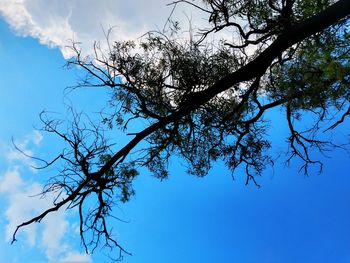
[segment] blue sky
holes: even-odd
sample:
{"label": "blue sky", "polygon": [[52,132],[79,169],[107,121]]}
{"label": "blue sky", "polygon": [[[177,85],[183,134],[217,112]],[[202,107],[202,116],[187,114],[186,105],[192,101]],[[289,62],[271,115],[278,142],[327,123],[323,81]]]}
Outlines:
{"label": "blue sky", "polygon": [[[116,222],[114,228],[117,232],[121,243],[133,256],[125,258],[124,262],[131,263],[156,262],[196,262],[275,263],[284,262],[297,263],[329,262],[342,263],[350,262],[350,199],[349,156],[342,151],[335,151],[327,158],[323,158],[325,165],[322,175],[312,174],[308,177],[298,173],[297,162],[290,167],[277,164],[274,170],[267,170],[259,182],[263,187],[245,186],[243,179],[237,174],[235,182],[219,162],[207,177],[201,178],[186,175],[186,170],[176,158],[172,159],[170,166],[170,178],[162,183],[145,172],[135,180],[136,196],[128,203],[115,208],[115,213],[130,223]],[[45,181],[55,171],[36,172],[29,168],[30,162],[11,148],[11,136],[26,151],[44,156],[52,156],[62,145],[52,137],[36,132],[34,128],[39,126],[38,113],[44,109],[56,112],[57,116],[64,116],[66,111],[64,104],[72,103],[92,114],[106,103],[107,94],[105,90],[89,89],[78,90],[65,97],[64,88],[75,83],[79,70],[64,70],[65,61],[57,36],[50,35],[51,30],[45,31],[49,40],[43,41],[41,30],[17,29],[14,23],[10,29],[10,11],[3,11],[0,3],[0,10],[3,17],[0,21],[0,92],[2,100],[0,107],[1,123],[0,138],[0,262],[57,262],[61,261],[104,262],[107,258],[99,251],[91,257],[84,255],[78,236],[75,232],[77,219],[73,213],[67,214],[63,211],[34,228],[21,232],[18,237],[19,241],[13,245],[9,245],[9,235],[16,221],[38,211],[35,207],[44,208],[48,205],[48,200],[37,200],[28,196],[36,193]],[[271,137],[277,149],[285,149],[284,139],[285,131],[281,117],[277,111],[270,115],[273,120]],[[338,133],[347,133],[350,127],[346,123]],[[48,48],[49,41],[54,41],[60,48]],[[129,22],[130,33],[135,25]],[[80,28],[74,28],[78,37]],[[42,25],[38,21],[37,28]]]}

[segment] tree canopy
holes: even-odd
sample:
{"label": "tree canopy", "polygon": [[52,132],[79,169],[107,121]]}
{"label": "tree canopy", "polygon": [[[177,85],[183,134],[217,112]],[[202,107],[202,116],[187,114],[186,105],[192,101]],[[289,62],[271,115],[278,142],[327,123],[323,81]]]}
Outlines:
{"label": "tree canopy", "polygon": [[[287,162],[298,157],[302,162],[301,170],[307,174],[311,165],[316,165],[322,170],[322,163],[311,156],[314,150],[325,151],[333,147],[342,147],[330,141],[323,141],[318,137],[320,133],[327,132],[342,124],[350,113],[349,28],[350,2],[346,0],[268,0],[198,0],[190,1],[180,0],[170,3],[176,9],[180,5],[196,8],[207,20],[207,24],[202,28],[191,30],[189,37],[184,38],[176,18],[170,16],[164,31],[149,32],[136,41],[109,41],[108,51],[104,51],[96,44],[94,57],[84,57],[77,46],[72,46],[77,55],[67,63],[72,66],[80,66],[87,74],[76,86],[91,86],[108,88],[111,94],[109,113],[102,114],[101,123],[83,122],[84,116],[72,111],[73,121],[66,131],[61,121],[53,119],[45,113],[41,114],[44,130],[57,136],[66,143],[66,147],[51,160],[41,160],[44,168],[54,165],[60,167],[59,173],[48,181],[43,193],[53,192],[57,197],[51,208],[18,226],[13,235],[13,242],[19,229],[35,222],[39,222],[49,214],[65,207],[78,208],[80,219],[80,234],[87,252],[103,244],[119,250],[119,258],[127,252],[114,237],[108,226],[108,217],[113,217],[112,207],[119,202],[127,202],[134,193],[132,183],[142,167],[147,167],[157,178],[164,179],[168,177],[167,163],[174,154],[187,162],[188,173],[198,176],[205,176],[216,161],[222,160],[233,173],[238,166],[244,169],[247,184],[251,182],[259,186],[257,178],[268,165],[273,165],[274,159],[269,154],[270,142],[267,136],[269,129],[266,112],[279,106],[284,112],[289,131]],[[130,141],[120,149],[116,149],[113,142],[119,138],[106,138],[103,131],[107,129],[122,131],[131,137]],[[312,121],[301,128],[302,116],[307,113],[313,116]],[[133,123],[143,122],[144,128],[131,134]]]}

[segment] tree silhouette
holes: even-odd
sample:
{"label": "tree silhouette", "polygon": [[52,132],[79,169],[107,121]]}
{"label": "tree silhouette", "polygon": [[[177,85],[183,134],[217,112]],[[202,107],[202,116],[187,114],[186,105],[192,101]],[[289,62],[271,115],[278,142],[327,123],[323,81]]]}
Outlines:
{"label": "tree silhouette", "polygon": [[[322,163],[312,157],[312,150],[324,151],[337,146],[331,142],[318,139],[318,133],[331,130],[342,123],[350,113],[349,94],[349,27],[350,2],[346,0],[335,1],[329,0],[271,0],[267,1],[251,0],[219,0],[187,1],[182,0],[171,3],[175,9],[179,5],[190,5],[202,12],[207,18],[207,28],[200,29],[197,35],[187,40],[180,38],[178,23],[169,18],[170,32],[150,32],[143,36],[140,41],[110,42],[108,51],[104,52],[96,45],[94,58],[84,58],[77,46],[72,46],[77,55],[68,64],[77,65],[86,71],[86,77],[79,82],[77,86],[94,86],[111,88],[112,94],[110,105],[112,113],[104,116],[102,122],[98,124],[88,121],[83,121],[84,115],[72,112],[74,120],[67,131],[61,131],[60,121],[51,118],[43,112],[41,116],[45,131],[56,135],[66,142],[67,147],[51,161],[44,161],[44,168],[57,163],[61,168],[60,173],[49,181],[42,194],[53,192],[58,196],[52,207],[41,214],[19,225],[13,234],[13,242],[19,229],[35,222],[40,222],[48,214],[64,207],[78,208],[80,219],[80,234],[87,253],[89,248],[93,250],[100,245],[119,248],[119,260],[126,252],[114,238],[108,226],[108,218],[113,217],[112,208],[117,202],[126,202],[134,193],[132,182],[141,167],[147,167],[156,177],[163,179],[168,176],[167,163],[171,156],[176,155],[187,161],[190,175],[205,176],[215,161],[222,160],[233,173],[237,167],[244,167],[246,175],[246,183],[252,182],[258,186],[256,178],[273,160],[266,152],[271,146],[266,136],[268,125],[264,117],[268,110],[278,107],[284,110],[289,130],[289,154],[286,161],[296,157],[303,161],[302,169],[307,175],[310,165],[315,164],[322,170]],[[103,133],[105,128],[119,129],[132,137],[126,145],[116,150]],[[296,124],[306,112],[314,115],[313,121],[303,130]],[[138,120],[146,124],[145,128],[135,133],[129,133],[130,123]],[[338,118],[331,125],[326,126],[336,111]],[[218,35],[222,38],[218,41],[207,40],[213,35]]]}

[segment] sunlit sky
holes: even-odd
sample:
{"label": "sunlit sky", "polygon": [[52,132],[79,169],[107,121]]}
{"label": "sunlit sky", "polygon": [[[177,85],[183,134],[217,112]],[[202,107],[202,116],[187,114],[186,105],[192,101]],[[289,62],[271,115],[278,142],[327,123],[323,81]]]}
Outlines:
{"label": "sunlit sky", "polygon": [[[160,182],[145,171],[135,180],[136,195],[128,204],[121,204],[114,210],[116,215],[129,223],[116,222],[111,223],[121,245],[133,255],[123,258],[126,263],[167,262],[279,263],[350,262],[350,171],[349,155],[341,151],[333,151],[327,158],[319,156],[325,163],[323,174],[312,173],[308,178],[298,171],[298,163],[294,162],[289,168],[278,162],[274,169],[268,169],[258,181],[263,186],[259,189],[252,185],[244,186],[244,179],[238,172],[234,181],[222,164],[218,163],[206,178],[197,178],[186,174],[186,168],[180,160],[173,158],[169,166],[170,176],[168,180]],[[61,211],[49,217],[41,223],[24,229],[19,233],[17,243],[10,244],[15,225],[47,208],[51,200],[29,197],[38,193],[48,178],[54,174],[54,170],[39,172],[29,167],[35,163],[17,152],[12,146],[11,138],[27,153],[45,157],[54,155],[62,146],[55,138],[36,129],[41,127],[38,115],[42,110],[48,110],[60,118],[66,114],[67,105],[74,105],[92,115],[107,104],[108,91],[103,89],[80,89],[67,94],[66,87],[74,85],[81,72],[76,69],[68,70],[64,66],[70,54],[66,47],[72,41],[81,42],[87,53],[95,40],[104,40],[103,29],[116,26],[113,37],[117,39],[136,38],[149,29],[162,27],[171,9],[162,0],[142,1],[118,1],[108,0],[98,1],[86,0],[37,0],[27,1],[0,0],[0,121],[0,263],[15,262],[106,262],[105,251],[97,251],[92,256],[84,254],[77,231],[77,218],[74,211]],[[271,112],[271,137],[276,154],[285,149],[286,128],[279,110]],[[336,140],[348,133],[350,125],[346,124],[334,135]]]}

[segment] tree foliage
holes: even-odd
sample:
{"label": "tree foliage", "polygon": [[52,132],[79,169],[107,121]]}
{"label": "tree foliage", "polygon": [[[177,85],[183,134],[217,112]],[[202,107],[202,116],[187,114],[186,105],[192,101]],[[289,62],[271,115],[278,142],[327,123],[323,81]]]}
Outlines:
{"label": "tree foliage", "polygon": [[[12,241],[21,227],[40,221],[48,214],[68,205],[68,208],[78,207],[80,218],[80,233],[86,250],[92,246],[92,251],[100,244],[119,248],[120,254],[127,253],[114,238],[108,227],[108,218],[113,217],[112,208],[116,203],[128,201],[133,194],[132,181],[139,173],[140,167],[147,167],[157,178],[164,179],[168,176],[167,163],[174,154],[186,161],[189,173],[204,177],[217,160],[222,160],[233,173],[239,166],[245,170],[247,185],[250,181],[258,185],[257,178],[273,160],[268,151],[271,146],[267,136],[269,126],[265,116],[268,110],[279,107],[285,112],[285,120],[289,129],[287,162],[296,157],[303,161],[302,169],[307,175],[310,165],[317,164],[321,169],[323,165],[312,157],[312,150],[324,151],[337,146],[330,141],[322,141],[317,137],[320,132],[329,131],[341,124],[350,113],[349,80],[349,26],[350,2],[346,0],[268,0],[205,0],[187,1],[182,0],[171,3],[172,7],[190,6],[199,10],[208,21],[206,27],[191,33],[189,38],[183,38],[178,23],[169,18],[167,31],[147,33],[137,41],[109,42],[109,48],[106,52],[95,45],[95,57],[83,58],[77,45],[73,47],[77,54],[68,64],[77,65],[86,71],[86,77],[79,82],[77,86],[93,86],[109,88],[111,92],[110,111],[99,124],[82,121],[82,115],[74,113],[72,125],[65,131],[61,131],[60,122],[42,114],[45,131],[55,134],[66,142],[67,147],[52,161],[44,162],[44,167],[59,164],[60,173],[49,181],[43,193],[55,192],[58,198],[51,208],[17,227]],[[133,136],[124,147],[117,149],[107,139],[103,132],[106,128],[120,130]],[[306,113],[313,114],[312,122],[302,129],[298,124]],[[129,134],[130,127],[139,120],[146,126],[141,131]],[[335,115],[340,117],[326,127]]]}

